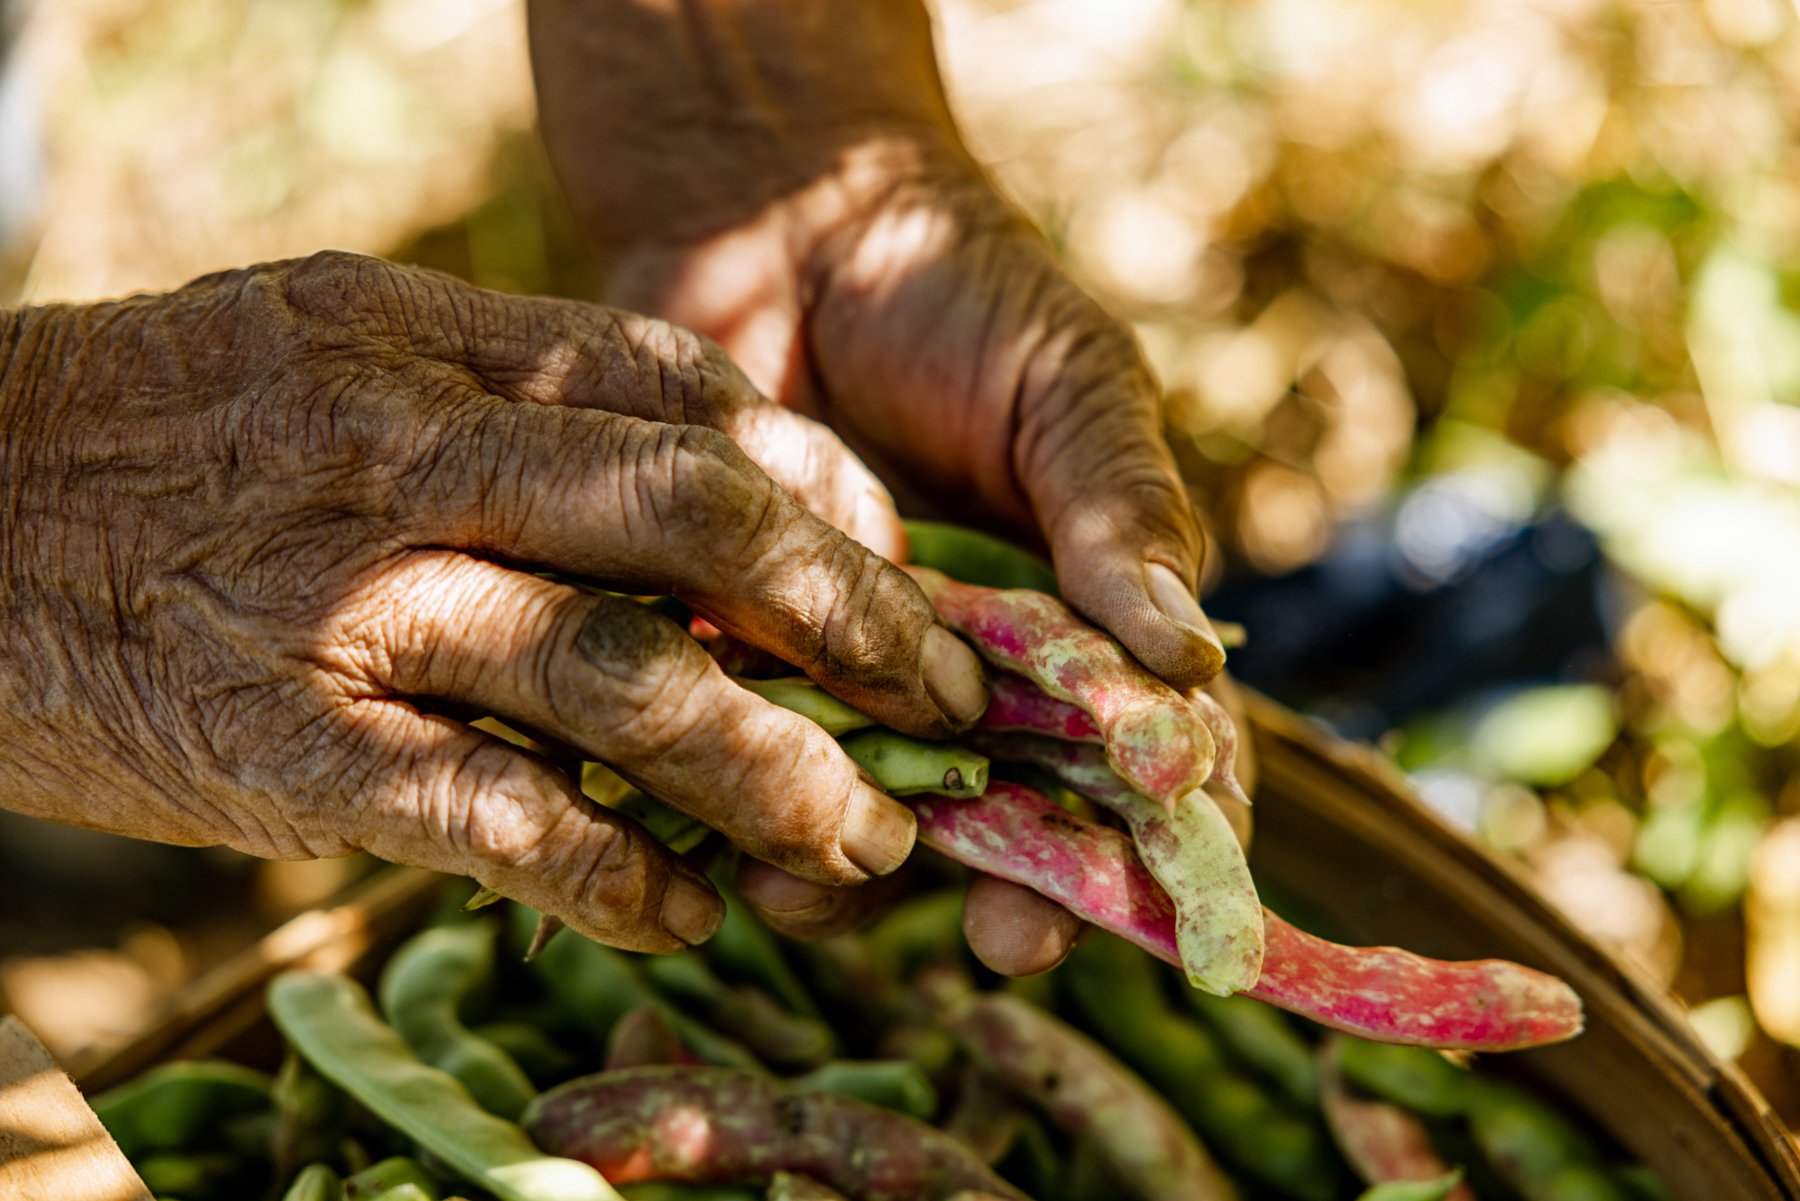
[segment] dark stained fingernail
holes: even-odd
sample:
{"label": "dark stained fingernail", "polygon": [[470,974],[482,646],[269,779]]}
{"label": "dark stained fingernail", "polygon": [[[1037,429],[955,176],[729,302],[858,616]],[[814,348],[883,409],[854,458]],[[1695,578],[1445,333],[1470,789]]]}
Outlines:
{"label": "dark stained fingernail", "polygon": [[1220,661],[1225,656],[1222,641],[1201,609],[1192,592],[1174,571],[1161,563],[1151,562],[1144,569],[1145,586],[1153,604],[1162,615],[1206,642],[1217,651]]}
{"label": "dark stained fingernail", "polygon": [[985,676],[981,661],[969,646],[943,626],[933,625],[923,638],[923,681],[928,692],[945,716],[958,726],[971,725],[984,712],[989,700]]}
{"label": "dark stained fingernail", "polygon": [[845,856],[862,869],[876,876],[886,875],[899,867],[909,855],[916,837],[917,823],[911,810],[877,790],[859,782],[855,787],[840,837],[840,845]]}
{"label": "dark stained fingernail", "polygon": [[666,931],[690,946],[705,942],[717,929],[726,914],[723,902],[711,888],[682,874],[675,874],[670,880],[660,913],[660,921]]}

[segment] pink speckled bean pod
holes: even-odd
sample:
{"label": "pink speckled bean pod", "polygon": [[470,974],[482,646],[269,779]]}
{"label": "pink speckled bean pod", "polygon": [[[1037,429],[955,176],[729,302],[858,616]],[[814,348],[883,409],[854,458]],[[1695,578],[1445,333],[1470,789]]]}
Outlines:
{"label": "pink speckled bean pod", "polygon": [[[1434,1047],[1497,1051],[1541,1045],[1574,1037],[1582,1028],[1581,1001],[1572,989],[1558,978],[1500,959],[1444,963],[1392,947],[1346,948],[1309,935],[1264,910],[1265,948],[1261,978],[1244,994],[1310,1018],[1326,1026],[1375,1041]],[[980,800],[958,801],[913,797],[920,841],[976,869],[1031,887],[1093,924],[1117,934],[1170,963],[1179,964],[1174,907],[1123,833],[1079,819],[1023,786],[999,782]]]}
{"label": "pink speckled bean pod", "polygon": [[533,1099],[520,1121],[538,1148],[590,1164],[614,1184],[654,1180],[700,1183],[769,1182],[778,1171],[804,1174],[860,1201],[942,1201],[969,1189],[1014,1201],[1027,1199],[951,1136],[911,1117],[833,1093],[807,1091],[769,1077],[724,1068],[664,1066],[601,1073],[565,1082]]}
{"label": "pink speckled bean pod", "polygon": [[1208,781],[1209,791],[1215,787],[1246,806],[1251,806],[1251,800],[1244,792],[1236,774],[1239,734],[1235,722],[1222,704],[1203,688],[1193,688],[1185,694],[1200,716],[1212,737],[1216,749],[1212,771]]}
{"label": "pink speckled bean pod", "polygon": [[[1007,672],[997,672],[991,682],[991,702],[977,725],[980,730],[1037,734],[1071,742],[1103,744],[1105,740],[1092,716],[1082,708],[1052,696],[1024,677]],[[1248,806],[1252,803],[1241,787],[1235,771],[1240,736],[1229,711],[1204,688],[1194,688],[1185,693],[1211,735],[1215,748],[1213,767],[1207,783],[1219,786],[1225,794]]]}
{"label": "pink speckled bean pod", "polygon": [[939,1020],[968,1048],[978,1063],[1003,1083],[1045,1109],[1058,1126],[1074,1136],[1091,1135],[1126,1184],[1147,1201],[1235,1201],[1236,1191],[1180,1116],[1148,1084],[1091,1039],[1040,1008],[1005,993],[972,993],[944,1008]]}
{"label": "pink speckled bean pod", "polygon": [[1029,680],[1009,672],[996,672],[991,679],[991,699],[977,726],[982,729],[1005,732],[1024,732],[1040,734],[1072,742],[1103,744],[1104,739],[1092,716],[1084,709],[1051,696]]}
{"label": "pink speckled bean pod", "polygon": [[[1340,1040],[1335,1035],[1322,1042],[1319,1053],[1322,1109],[1334,1141],[1359,1178],[1369,1185],[1400,1181],[1438,1181],[1451,1170],[1438,1155],[1425,1126],[1415,1115],[1396,1105],[1355,1094],[1346,1086],[1336,1066]],[[1477,1201],[1467,1184],[1459,1183],[1447,1194],[1447,1201]]]}
{"label": "pink speckled bean pod", "polygon": [[1169,812],[1131,789],[1112,770],[1099,747],[1029,734],[977,732],[966,739],[967,744],[989,758],[1033,763],[1052,772],[1068,786],[1114,811],[1126,821],[1143,864],[1172,899],[1180,964],[1192,985],[1220,997],[1252,987],[1258,979],[1263,959],[1263,912],[1242,848],[1222,812],[1204,792],[1190,793]]}
{"label": "pink speckled bean pod", "polygon": [[1056,598],[1031,590],[998,590],[962,584],[928,568],[907,568],[950,626],[969,640],[991,664],[1026,677],[1054,698],[1079,706],[1094,718],[1114,769],[1140,792],[1172,808],[1176,800],[1203,785],[1212,773],[1215,750],[1210,732],[1196,707],[1142,666],[1111,636],[1087,623]]}

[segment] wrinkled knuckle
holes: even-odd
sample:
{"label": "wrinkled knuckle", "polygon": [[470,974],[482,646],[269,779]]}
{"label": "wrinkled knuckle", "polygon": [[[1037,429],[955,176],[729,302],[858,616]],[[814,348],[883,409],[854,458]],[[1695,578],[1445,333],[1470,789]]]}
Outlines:
{"label": "wrinkled knuckle", "polygon": [[645,605],[622,597],[597,597],[589,610],[576,636],[576,646],[589,663],[611,679],[624,683],[670,672],[688,660],[691,652],[698,652],[675,623]]}
{"label": "wrinkled knuckle", "polygon": [[726,434],[703,426],[668,427],[663,450],[669,464],[667,493],[658,499],[658,516],[664,529],[692,535],[703,534],[712,540],[713,556],[723,555],[734,565],[782,510],[783,496]]}
{"label": "wrinkled knuckle", "polygon": [[933,620],[930,608],[908,576],[896,568],[844,538],[837,552],[846,561],[839,566],[844,583],[822,625],[824,655],[834,670],[863,681],[913,676],[913,649]]}
{"label": "wrinkled knuckle", "polygon": [[696,483],[724,482],[743,473],[749,462],[737,444],[724,433],[706,426],[689,424],[671,428],[670,454],[682,479]]}
{"label": "wrinkled knuckle", "polygon": [[624,823],[611,821],[590,823],[570,865],[568,875],[573,883],[575,897],[584,907],[618,915],[640,910],[652,891],[656,860],[643,832]]}
{"label": "wrinkled knuckle", "polygon": [[[641,604],[621,598],[603,598],[589,611],[576,636],[576,648],[589,665],[605,678],[607,707],[619,715],[605,735],[633,760],[665,754],[682,738],[690,724],[687,706],[696,685],[710,666],[710,659],[675,624]],[[565,700],[591,709],[591,698]]]}
{"label": "wrinkled knuckle", "polygon": [[[554,787],[548,767],[506,748],[484,746],[471,753],[438,790],[441,798],[433,804],[443,811],[433,825],[443,828],[464,853],[480,862],[506,867],[522,867],[541,856],[549,830],[536,798]],[[497,797],[514,803],[504,807],[492,803]]]}

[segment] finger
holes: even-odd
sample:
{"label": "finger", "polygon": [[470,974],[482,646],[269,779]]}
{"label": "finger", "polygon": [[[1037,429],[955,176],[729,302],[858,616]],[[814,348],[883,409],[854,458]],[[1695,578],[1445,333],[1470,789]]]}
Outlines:
{"label": "finger", "polygon": [[886,906],[895,894],[901,879],[896,875],[858,887],[833,887],[812,882],[745,855],[739,861],[736,877],[738,890],[772,928],[789,937],[807,940],[828,938],[855,929]]}
{"label": "finger", "polygon": [[585,574],[631,592],[672,592],[720,628],[794,663],[828,690],[892,727],[925,737],[949,738],[972,724],[987,703],[984,674],[974,653],[940,624],[930,603],[907,574],[806,511],[721,434],[695,426],[668,426],[619,416],[474,399],[438,418],[438,435],[417,451],[399,520],[411,536]]}
{"label": "finger", "polygon": [[724,917],[723,903],[707,881],[683,865],[634,823],[583,798],[568,777],[540,759],[446,717],[423,714],[398,701],[360,700],[348,703],[343,718],[352,728],[353,757],[338,774],[361,783],[344,837],[383,858],[462,875],[561,919],[587,937],[629,950],[668,952],[707,940]]}
{"label": "finger", "polygon": [[912,812],[863,780],[856,766],[822,728],[731,683],[700,645],[655,611],[622,597],[596,596],[449,551],[410,554],[383,574],[365,607],[345,615],[342,638],[373,689],[482,705],[502,718],[576,747],[587,757],[607,764],[658,798],[709,825],[750,853],[821,884],[851,885],[894,870],[909,854],[917,828]]}
{"label": "finger", "polygon": [[1052,338],[1028,371],[1018,439],[1019,474],[1048,539],[1063,595],[1077,611],[1112,633],[1152,671],[1176,687],[1190,687],[1214,677],[1224,664],[1224,650],[1195,598],[1204,542],[1172,455],[1162,437],[1156,388],[1134,345],[1101,314],[1089,321],[1101,334]]}
{"label": "finger", "polygon": [[972,951],[983,964],[1003,975],[1016,977],[1037,975],[1056,967],[1071,951],[1085,924],[1068,910],[1027,887],[978,872],[971,878],[964,904],[962,929]]}
{"label": "finger", "polygon": [[[726,434],[806,509],[889,559],[905,559],[905,536],[888,492],[830,430],[765,398],[717,343],[665,322],[579,301],[515,296],[476,287],[437,273],[398,270],[375,261],[335,254],[297,271],[299,303],[330,301],[341,321],[346,308],[337,277],[348,270],[363,284],[354,311],[369,309],[368,294],[393,297],[373,315],[380,323],[402,322],[409,345],[469,370],[483,389],[514,402],[597,409],[659,423],[700,425]],[[374,275],[382,276],[380,289],[367,286]]]}
{"label": "finger", "polygon": [[909,559],[909,542],[890,493],[872,473],[827,426],[759,397],[759,402],[742,410],[719,428],[736,442],[751,459],[809,511],[890,562],[903,563]]}

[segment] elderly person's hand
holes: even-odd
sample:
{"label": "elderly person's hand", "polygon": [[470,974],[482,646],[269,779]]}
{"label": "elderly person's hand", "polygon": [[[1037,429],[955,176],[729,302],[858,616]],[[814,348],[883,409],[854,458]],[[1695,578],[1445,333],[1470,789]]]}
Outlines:
{"label": "elderly person's hand", "polygon": [[543,564],[631,593],[673,593],[722,628],[783,655],[837,695],[915,735],[951,737],[986,703],[980,667],[907,576],[835,526],[895,553],[903,537],[880,485],[824,429],[761,398],[715,346],[670,326],[585,304],[511,298],[354,256],[325,255],[208,277],[168,296],[0,313],[0,804],[27,813],[175,843],[223,844],[266,857],[336,856],[364,847],[388,858],[470,875],[615,946],[669,951],[707,938],[723,912],[709,884],[630,822],[587,800],[561,771],[451,716],[489,712],[607,764],[795,878],[841,887],[893,870],[913,845],[911,812],[875,789],[820,729],[732,684],[681,628],[630,599],[589,594],[531,573]]}
{"label": "elderly person's hand", "polygon": [[[919,0],[702,0],[675,6],[635,0],[530,0],[531,40],[544,132],[559,175],[606,268],[612,302],[667,318],[718,340],[770,396],[832,425],[908,506],[1047,544],[1065,597],[1171,684],[1193,686],[1217,674],[1224,655],[1194,596],[1203,540],[1160,428],[1156,389],[1131,334],[1069,280],[1030,223],[998,196],[960,142],[937,75],[928,16]],[[969,898],[965,924],[978,955],[1003,972],[1040,971],[1064,955],[1078,926],[1067,914],[1020,887],[983,879]],[[752,868],[743,891],[789,933],[830,933],[861,915],[861,900]]]}

